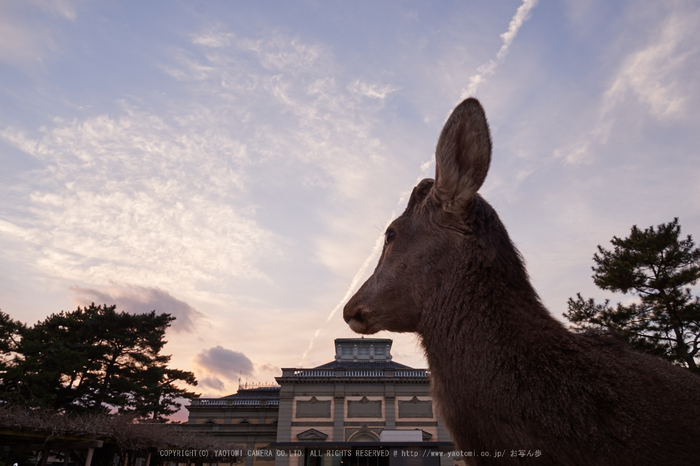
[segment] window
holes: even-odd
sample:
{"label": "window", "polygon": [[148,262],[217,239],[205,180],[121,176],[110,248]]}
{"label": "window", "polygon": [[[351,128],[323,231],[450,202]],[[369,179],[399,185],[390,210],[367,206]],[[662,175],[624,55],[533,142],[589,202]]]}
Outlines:
{"label": "window", "polygon": [[331,400],[325,401],[327,400],[320,401],[315,398],[317,397],[313,397],[307,401],[298,400],[296,403],[296,418],[331,418]]}

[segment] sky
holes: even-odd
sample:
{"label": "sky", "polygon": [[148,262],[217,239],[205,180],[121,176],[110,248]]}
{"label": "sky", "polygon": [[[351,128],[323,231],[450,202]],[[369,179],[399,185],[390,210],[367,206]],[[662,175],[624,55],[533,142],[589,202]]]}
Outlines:
{"label": "sky", "polygon": [[[534,285],[553,315],[561,320],[568,298],[576,295],[625,302],[633,297],[609,294],[594,287],[591,269],[596,246],[627,235],[634,224],[644,228],[679,218],[683,235],[700,236],[700,6],[696,1],[609,0],[521,1],[212,1],[0,0],[0,310],[30,325],[51,314],[96,302],[130,312],[169,312],[177,318],[167,335],[171,367],[195,371],[202,396],[218,397],[235,392],[239,382],[271,383],[284,367],[313,367],[334,359],[333,339],[356,336],[342,320],[342,306],[374,269],[386,224],[403,211],[410,191],[419,180],[434,176],[434,150],[440,130],[451,110],[465,97],[476,96],[485,108],[493,141],[492,167],[480,193],[493,205],[525,259]],[[415,367],[427,367],[415,335],[382,332],[376,336],[394,339],[393,360]]]}

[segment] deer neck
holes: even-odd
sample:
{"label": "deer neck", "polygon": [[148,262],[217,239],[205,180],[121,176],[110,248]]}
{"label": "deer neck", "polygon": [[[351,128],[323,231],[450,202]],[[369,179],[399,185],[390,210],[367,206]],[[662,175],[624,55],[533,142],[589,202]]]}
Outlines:
{"label": "deer neck", "polygon": [[514,433],[497,427],[492,419],[510,419],[513,415],[522,417],[537,401],[532,395],[523,396],[522,387],[530,381],[537,380],[550,354],[552,341],[562,341],[561,331],[566,332],[561,325],[548,314],[529,283],[516,289],[501,282],[496,278],[484,279],[482,274],[480,281],[463,280],[459,295],[436,301],[437,305],[428,311],[431,318],[423,318],[419,332],[431,374],[431,390],[436,401],[441,418],[460,445],[485,445],[512,442]]}
{"label": "deer neck", "polygon": [[[527,367],[520,365],[524,355],[539,351],[541,356],[548,351],[552,342],[560,340],[566,332],[562,325],[551,316],[541,303],[527,276],[524,266],[514,246],[508,239],[509,247],[489,260],[462,260],[460,266],[454,268],[453,280],[445,285],[432,302],[432,308],[425,309],[418,332],[427,356],[433,379],[442,379],[449,386],[461,379],[460,390],[472,389],[475,396],[500,377],[512,378],[513,374],[503,372],[512,367],[520,371],[527,371]],[[484,245],[472,244],[466,246],[466,250],[475,250]],[[470,378],[464,374],[480,375]]]}

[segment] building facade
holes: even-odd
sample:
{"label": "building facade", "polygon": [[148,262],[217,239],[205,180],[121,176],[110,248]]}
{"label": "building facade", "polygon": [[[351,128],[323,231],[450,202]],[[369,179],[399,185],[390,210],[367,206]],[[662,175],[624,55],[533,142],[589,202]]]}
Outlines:
{"label": "building facade", "polygon": [[214,399],[196,399],[189,407],[189,428],[225,437],[244,452],[246,466],[271,465],[273,460],[276,466],[375,466],[452,465],[452,442],[437,413],[430,392],[428,373],[425,369],[415,369],[393,361],[391,353],[392,339],[335,339],[335,359],[329,363],[313,368],[283,368],[281,376],[276,378],[279,387],[242,388],[235,395]]}

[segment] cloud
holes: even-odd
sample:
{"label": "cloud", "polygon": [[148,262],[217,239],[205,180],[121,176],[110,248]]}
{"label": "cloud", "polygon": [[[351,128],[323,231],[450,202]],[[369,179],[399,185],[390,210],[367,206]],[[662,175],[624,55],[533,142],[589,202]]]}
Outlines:
{"label": "cloud", "polygon": [[353,92],[362,96],[377,99],[382,101],[386,99],[388,95],[398,90],[398,88],[388,85],[370,84],[357,80],[356,80],[348,85],[348,89]]}
{"label": "cloud", "polygon": [[658,126],[658,122],[668,123],[689,118],[689,111],[695,111],[690,101],[694,98],[695,77],[700,71],[696,57],[700,54],[700,47],[694,37],[700,12],[696,11],[690,12],[674,9],[666,16],[658,20],[656,25],[646,25],[654,33],[644,36],[645,43],[640,47],[624,51],[620,60],[621,65],[612,72],[609,85],[599,100],[597,115],[591,122],[589,128],[580,138],[554,150],[554,156],[570,164],[590,163],[614,134],[619,136],[625,122],[636,121],[630,128],[636,128],[650,117],[654,120],[653,126]]}
{"label": "cloud", "polygon": [[203,33],[191,35],[191,42],[196,45],[200,45],[208,47],[217,48],[226,47],[230,45],[232,39],[236,39],[234,33],[229,33],[213,32],[211,31]]}
{"label": "cloud", "polygon": [[660,120],[684,116],[691,89],[695,84],[695,79],[686,80],[692,71],[689,65],[695,61],[690,59],[698,56],[700,49],[693,37],[696,32],[700,13],[696,12],[688,14],[673,11],[661,25],[658,32],[652,35],[652,40],[646,46],[632,53],[625,58],[611,85],[604,95],[602,113],[606,114],[622,102],[627,95],[631,94],[646,105],[651,115]]}
{"label": "cloud", "polygon": [[219,345],[198,353],[194,358],[194,363],[201,370],[213,376],[217,376],[231,380],[235,380],[241,375],[253,375],[253,364],[251,360],[242,353],[227,349]]}
{"label": "cloud", "polygon": [[76,8],[77,4],[82,2],[84,0],[29,0],[29,3],[37,6],[43,11],[52,15],[62,17],[65,19],[73,21],[77,18],[77,13]]}
{"label": "cloud", "polygon": [[218,391],[223,391],[225,388],[225,384],[219,379],[215,377],[201,377],[198,381],[199,386],[212,388]]}
{"label": "cloud", "polygon": [[[271,241],[272,234],[253,220],[254,209],[238,202],[244,193],[242,175],[248,162],[246,145],[213,128],[200,128],[188,121],[166,121],[152,114],[124,107],[124,114],[117,119],[102,115],[91,117],[81,122],[56,120],[53,128],[43,128],[36,137],[10,127],[0,131],[1,138],[42,162],[44,168],[28,174],[27,210],[32,218],[6,219],[22,239],[38,248],[37,266],[46,272],[78,282],[106,284],[116,280],[129,283],[151,283],[165,288],[178,283],[217,282],[223,275],[265,280],[265,276],[254,263],[262,256],[276,253]],[[263,243],[269,244],[263,251],[259,246]]]}
{"label": "cloud", "polygon": [[55,25],[51,20],[56,17],[66,20],[73,21],[77,16],[76,6],[79,1],[65,0],[28,0],[20,2],[5,1],[0,3],[0,62],[16,65],[25,65],[29,63],[36,63],[51,55],[55,55],[60,51],[56,40]]}
{"label": "cloud", "polygon": [[86,306],[93,302],[109,304],[116,304],[118,309],[124,311],[135,314],[149,313],[154,310],[158,313],[167,313],[176,318],[171,327],[175,332],[190,332],[194,331],[198,321],[203,318],[203,314],[185,302],[172,296],[166,291],[156,288],[136,286],[112,287],[101,291],[74,286],[70,288],[77,295],[73,299],[78,306]]}
{"label": "cloud", "polygon": [[21,20],[8,13],[6,4],[0,3],[0,62],[15,64],[22,64],[28,62],[35,62],[41,60],[47,52],[55,48],[51,34],[44,29],[37,29],[33,25]]}
{"label": "cloud", "polygon": [[494,73],[499,64],[503,63],[508,51],[520,28],[529,17],[530,11],[537,5],[537,0],[523,0],[523,2],[517,10],[510,23],[507,31],[500,35],[503,43],[495,58],[477,68],[477,73],[471,77],[468,87],[462,90],[462,99],[475,95],[478,86]]}
{"label": "cloud", "polygon": [[[118,283],[176,292],[179,298],[224,307],[236,302],[236,317],[258,325],[243,309],[288,309],[329,309],[344,292],[349,280],[372,247],[375,232],[366,230],[367,218],[383,223],[393,206],[392,198],[369,203],[363,201],[381,190],[392,192],[401,179],[383,179],[386,172],[402,174],[401,158],[378,139],[385,118],[383,102],[398,95],[397,86],[388,81],[378,82],[342,68],[328,47],[275,31],[249,37],[222,31],[191,36],[191,45],[172,50],[157,64],[168,92],[162,98],[150,96],[147,105],[135,99],[119,102],[110,112],[55,119],[42,128],[0,127],[0,138],[26,154],[40,168],[24,173],[15,190],[20,214],[3,216],[0,241],[21,244],[28,263],[43,276],[104,293]],[[311,333],[295,315],[280,316],[281,325]],[[309,285],[322,275],[325,286]],[[342,252],[351,262],[336,260]],[[310,292],[288,293],[302,287]]]}
{"label": "cloud", "polygon": [[[224,52],[225,56],[218,56],[219,59],[226,57],[231,58],[231,51],[242,52],[247,55],[254,57],[256,62],[269,70],[282,71],[286,73],[295,70],[304,71],[317,66],[319,60],[329,55],[325,48],[319,44],[312,44],[304,43],[300,38],[283,34],[273,31],[260,38],[240,37],[232,33],[216,31],[209,31],[190,36],[192,44],[220,50],[218,52]],[[213,59],[217,55],[210,55],[209,59]]]}
{"label": "cloud", "polygon": [[585,133],[584,137],[569,143],[565,146],[554,149],[553,155],[555,159],[563,159],[566,164],[571,164],[575,165],[592,163],[592,159],[591,154],[594,147],[598,148],[600,145],[605,143],[610,135],[612,124],[611,120],[606,121],[601,119],[593,129]]}
{"label": "cloud", "polygon": [[257,368],[258,371],[265,372],[269,372],[277,374],[279,374],[281,370],[278,366],[269,364],[262,364],[264,365],[259,365]]}
{"label": "cloud", "polygon": [[[244,110],[236,117],[247,131],[241,138],[245,142],[249,157],[255,160],[255,171],[267,176],[260,183],[269,183],[268,179],[274,179],[276,189],[303,194],[313,193],[313,212],[301,209],[298,216],[310,215],[329,230],[342,221],[344,225],[355,224],[360,215],[355,203],[378,186],[382,167],[388,164],[390,153],[374,135],[384,101],[399,89],[391,83],[372,83],[358,77],[348,77],[327,47],[316,43],[304,43],[299,38],[272,31],[265,37],[244,38],[231,33],[215,31],[192,36],[192,43],[200,48],[202,55],[192,63],[173,73],[182,76],[193,76],[193,83],[200,76],[199,69],[214,68],[198,92],[208,104],[217,108],[216,114],[228,114],[227,106],[234,102],[238,109],[256,108],[255,111]],[[327,254],[318,254],[318,261],[332,268],[335,261]],[[342,247],[343,236],[334,235],[335,246],[347,249],[347,241]],[[383,218],[385,214],[378,208],[375,215]],[[340,234],[351,234],[344,226]],[[362,216],[373,214],[366,211]]]}
{"label": "cloud", "polygon": [[[167,72],[196,90],[197,100],[203,104],[199,118],[215,117],[220,121],[233,122],[224,130],[229,134],[234,133],[243,142],[257,172],[282,177],[280,170],[289,171],[291,162],[307,165],[299,177],[306,187],[331,188],[341,196],[354,198],[364,192],[371,164],[383,161],[378,139],[370,137],[379,102],[397,89],[392,84],[368,84],[359,79],[344,79],[330,51],[320,44],[303,42],[299,38],[272,31],[263,37],[242,37],[228,32],[212,31],[191,36],[195,51],[177,51],[173,62],[161,65]],[[291,184],[295,179],[287,175]]]}

